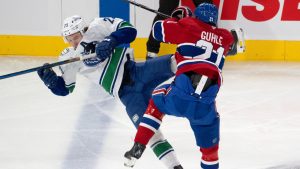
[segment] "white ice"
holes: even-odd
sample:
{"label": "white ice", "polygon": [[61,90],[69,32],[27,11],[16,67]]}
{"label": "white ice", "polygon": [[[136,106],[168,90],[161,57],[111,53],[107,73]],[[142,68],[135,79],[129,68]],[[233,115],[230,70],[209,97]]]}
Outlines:
{"label": "white ice", "polygon": [[[28,74],[0,80],[0,169],[126,169],[123,165],[123,153],[132,146],[135,130],[121,104],[103,92],[101,88],[88,82],[85,78],[79,76],[75,92],[66,97],[55,96],[47,89],[35,73]],[[221,118],[220,169],[300,169],[300,63],[274,62],[227,62],[223,71],[224,82],[217,99],[217,105]],[[162,130],[175,149],[180,160],[185,169],[200,168],[199,164],[201,155],[195,144],[195,139],[186,119],[166,116],[162,125]],[[0,57],[0,75],[39,66],[46,62],[55,62],[56,60],[52,58],[14,57]],[[162,169],[166,168],[156,159],[149,147],[135,166],[136,169]]]}

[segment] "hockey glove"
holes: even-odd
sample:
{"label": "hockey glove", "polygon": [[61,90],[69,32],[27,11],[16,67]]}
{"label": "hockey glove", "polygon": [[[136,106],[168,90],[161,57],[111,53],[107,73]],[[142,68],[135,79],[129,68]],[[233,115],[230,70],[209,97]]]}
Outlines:
{"label": "hockey glove", "polygon": [[82,54],[87,55],[93,53],[95,53],[95,48],[97,47],[95,47],[97,43],[97,41],[94,41],[89,43],[85,42],[81,42],[80,45],[83,46],[84,50],[84,53]]}
{"label": "hockey glove", "polygon": [[228,55],[236,55],[238,53],[244,53],[246,48],[244,34],[244,32],[242,28],[237,28],[239,29],[232,29],[231,31],[232,37],[233,35],[234,41],[232,45],[231,45],[229,50],[227,54]]}
{"label": "hockey glove", "polygon": [[[56,86],[58,81],[58,77],[54,71],[50,68],[42,68],[37,71],[37,72],[39,76],[41,79],[49,89],[54,89]],[[44,65],[44,66],[49,64],[47,63],[45,64]]]}
{"label": "hockey glove", "polygon": [[171,16],[173,18],[177,18],[178,20],[186,17],[191,17],[193,14],[190,8],[189,8],[185,6],[181,6],[177,7],[172,13]]}
{"label": "hockey glove", "polygon": [[234,42],[233,43],[230,47],[228,53],[227,51],[227,56],[230,56],[238,54],[237,53],[238,38],[236,31],[232,30],[231,29],[231,33],[234,39]]}
{"label": "hockey glove", "polygon": [[112,53],[114,49],[118,44],[117,40],[112,36],[108,36],[102,41],[97,43],[96,48],[96,56],[103,61],[104,60],[109,57]]}

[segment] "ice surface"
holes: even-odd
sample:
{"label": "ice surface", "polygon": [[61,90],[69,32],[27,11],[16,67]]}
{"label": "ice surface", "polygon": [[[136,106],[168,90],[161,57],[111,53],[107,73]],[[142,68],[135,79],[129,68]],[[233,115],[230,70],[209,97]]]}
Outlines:
{"label": "ice surface", "polygon": [[[97,86],[88,82],[85,78],[78,76],[78,83],[73,94],[66,97],[54,96],[39,79],[36,72],[11,78],[0,80],[0,169],[123,169],[123,153],[131,147],[135,132],[134,128],[127,116],[122,105],[106,94]],[[227,62],[224,68],[224,83],[217,99],[218,110],[221,116],[220,169],[300,169],[300,67],[300,63],[272,62]],[[192,131],[186,119],[166,116],[162,125],[162,130],[175,149],[182,164],[186,169],[199,168],[200,154],[196,146]],[[0,57],[0,71],[1,75],[41,65],[46,62],[56,62],[54,58],[14,57]],[[155,157],[149,148],[135,166],[136,169],[149,169],[166,168]]]}

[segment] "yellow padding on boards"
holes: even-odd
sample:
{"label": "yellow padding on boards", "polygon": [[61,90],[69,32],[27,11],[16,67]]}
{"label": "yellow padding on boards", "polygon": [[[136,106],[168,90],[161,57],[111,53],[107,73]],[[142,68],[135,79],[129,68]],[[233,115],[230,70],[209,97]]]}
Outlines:
{"label": "yellow padding on boards", "polygon": [[64,43],[63,39],[59,36],[38,36],[16,35],[0,35],[0,55],[12,55],[33,56],[53,56],[57,57],[66,46],[68,46],[68,45]]}
{"label": "yellow padding on boards", "polygon": [[[0,55],[11,55],[34,56],[52,56],[57,57],[64,48],[68,46],[68,45],[64,43],[62,38],[59,36],[38,36],[16,35],[0,35]],[[246,52],[242,54],[237,55],[228,57],[227,60],[248,61],[248,60],[255,61],[300,61],[300,41],[271,40],[246,40]],[[147,38],[137,38],[131,45],[132,49],[133,47],[136,60],[145,60],[146,54],[146,46]],[[171,54],[175,52],[176,48],[176,45],[167,44],[161,43],[161,49],[159,55]]]}
{"label": "yellow padding on boards", "polygon": [[[239,54],[225,58],[228,60],[239,61],[300,61],[300,41],[294,41],[274,40],[246,40],[246,49],[245,53]],[[135,52],[135,56],[138,60],[141,59],[145,59],[146,53],[146,44],[147,38],[137,38],[132,44],[133,49],[134,48]],[[159,55],[174,53],[176,49],[175,45],[161,43],[161,49]]]}

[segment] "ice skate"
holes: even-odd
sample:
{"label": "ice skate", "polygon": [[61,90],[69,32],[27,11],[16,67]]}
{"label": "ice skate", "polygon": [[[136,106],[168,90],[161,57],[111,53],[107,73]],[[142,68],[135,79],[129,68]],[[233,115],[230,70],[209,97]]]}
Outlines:
{"label": "ice skate", "polygon": [[132,148],[130,149],[132,150],[127,151],[124,156],[126,161],[124,163],[125,166],[128,167],[133,167],[135,164],[136,160],[140,158],[144,151],[146,147],[146,146],[139,143],[135,142]]}

